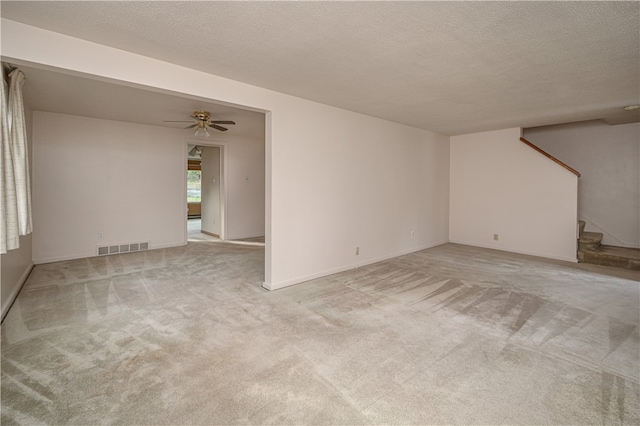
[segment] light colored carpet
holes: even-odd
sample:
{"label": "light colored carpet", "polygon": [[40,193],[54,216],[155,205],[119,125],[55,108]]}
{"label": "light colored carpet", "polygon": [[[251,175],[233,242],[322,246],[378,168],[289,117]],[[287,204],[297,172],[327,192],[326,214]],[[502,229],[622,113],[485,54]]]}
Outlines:
{"label": "light colored carpet", "polygon": [[187,226],[188,242],[205,241],[220,241],[220,239],[207,234],[201,232],[201,218],[195,218],[187,220]]}
{"label": "light colored carpet", "polygon": [[[212,242],[219,242],[223,241],[216,237],[201,232],[201,218],[193,218],[187,220],[187,227],[188,241],[191,242],[205,241]],[[260,245],[264,246],[265,240],[265,236],[258,236],[249,238],[234,240],[227,240],[227,242],[244,243],[256,243],[256,245]]]}
{"label": "light colored carpet", "polygon": [[262,290],[264,248],[258,246],[215,242],[192,242],[186,247],[79,260],[37,266],[2,326],[1,424],[587,424],[639,424],[640,418],[639,352],[640,294],[637,274],[618,272],[602,267],[577,265],[450,244],[273,292]]}

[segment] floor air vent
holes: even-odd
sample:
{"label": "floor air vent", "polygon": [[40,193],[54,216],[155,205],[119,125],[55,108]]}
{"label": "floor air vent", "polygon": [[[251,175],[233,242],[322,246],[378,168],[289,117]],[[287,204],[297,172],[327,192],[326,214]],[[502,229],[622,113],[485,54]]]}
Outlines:
{"label": "floor air vent", "polygon": [[97,246],[97,255],[101,256],[104,255],[133,252],[140,251],[144,251],[149,249],[149,242],[143,242],[141,243],[121,244],[117,245],[103,246]]}

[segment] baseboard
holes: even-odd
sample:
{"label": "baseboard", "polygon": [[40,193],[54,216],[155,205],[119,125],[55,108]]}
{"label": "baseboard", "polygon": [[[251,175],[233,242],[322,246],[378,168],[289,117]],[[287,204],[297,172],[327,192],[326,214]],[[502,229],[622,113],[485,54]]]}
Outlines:
{"label": "baseboard", "polygon": [[431,243],[426,245],[415,247],[409,249],[378,257],[369,259],[362,261],[353,263],[343,266],[304,276],[275,283],[263,282],[262,287],[268,290],[275,290],[287,287],[338,273],[376,263],[401,256],[413,253],[448,243],[448,239],[443,241]]}
{"label": "baseboard", "polygon": [[200,232],[206,235],[211,236],[216,238],[220,238],[220,235],[207,231],[203,230],[200,231]]}
{"label": "baseboard", "polygon": [[475,243],[458,240],[450,240],[451,243],[483,248],[506,252],[509,253],[514,253],[538,257],[557,260],[570,262],[574,263],[578,263],[577,254],[577,244],[576,246],[575,257],[554,256],[549,254],[530,251],[512,249],[508,247],[497,247],[488,245],[484,245]]}
{"label": "baseboard", "polygon": [[[45,258],[38,258],[34,259],[34,264],[38,265],[41,264],[51,263],[64,261],[82,259],[87,258],[98,257],[98,255],[94,252],[90,253],[86,253],[71,255],[60,256]],[[168,248],[184,246],[187,245],[187,241],[183,241],[185,242],[165,244],[156,246],[152,246],[147,250],[134,252],[122,253],[118,253],[124,255],[134,253],[138,253],[142,252]],[[103,255],[99,257],[104,257],[108,255]]]}
{"label": "baseboard", "polygon": [[240,235],[226,235],[225,240],[240,240],[254,238],[265,237],[265,233],[258,234]]}
{"label": "baseboard", "polygon": [[1,307],[1,321],[4,321],[5,316],[6,316],[25,283],[28,277],[33,269],[35,265],[32,261],[28,267],[25,270],[18,280],[18,286],[17,284],[9,297]]}

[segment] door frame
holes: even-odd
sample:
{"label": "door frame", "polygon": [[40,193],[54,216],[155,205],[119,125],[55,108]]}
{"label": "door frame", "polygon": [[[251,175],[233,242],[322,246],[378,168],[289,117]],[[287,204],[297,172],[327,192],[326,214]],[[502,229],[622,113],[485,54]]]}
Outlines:
{"label": "door frame", "polygon": [[[185,171],[183,181],[183,185],[185,193],[185,201],[186,199],[187,176],[188,160],[188,144],[206,147],[216,147],[220,149],[220,239],[225,241],[227,233],[227,157],[226,153],[227,143],[222,141],[198,139],[194,138],[186,138],[184,144],[184,157]],[[185,234],[185,244],[188,240],[188,232],[187,225],[188,215],[187,208],[185,208],[184,232]]]}

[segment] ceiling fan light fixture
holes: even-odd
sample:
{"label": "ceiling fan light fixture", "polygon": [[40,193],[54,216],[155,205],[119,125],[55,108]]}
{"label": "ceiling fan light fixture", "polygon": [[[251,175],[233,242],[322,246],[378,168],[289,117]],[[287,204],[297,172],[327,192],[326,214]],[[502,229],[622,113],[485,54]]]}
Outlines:
{"label": "ceiling fan light fixture", "polygon": [[229,130],[225,127],[220,126],[220,124],[231,125],[236,125],[235,121],[229,120],[211,120],[210,112],[206,111],[195,110],[191,118],[196,121],[185,121],[181,120],[177,121],[174,120],[164,121],[170,123],[192,123],[184,129],[196,129],[194,135],[197,137],[211,137],[207,127],[223,132]]}
{"label": "ceiling fan light fixture", "polygon": [[206,127],[201,125],[202,126],[198,126],[194,134],[195,136],[200,137],[210,137],[210,133],[207,131]]}

